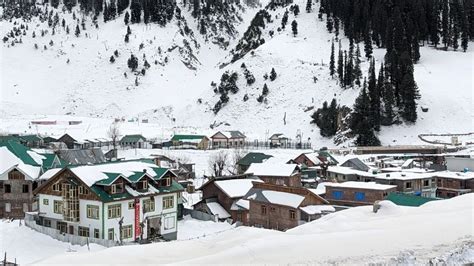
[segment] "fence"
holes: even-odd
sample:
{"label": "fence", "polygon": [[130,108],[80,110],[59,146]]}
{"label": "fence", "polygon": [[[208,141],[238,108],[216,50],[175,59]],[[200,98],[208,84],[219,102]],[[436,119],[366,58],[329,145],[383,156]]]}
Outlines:
{"label": "fence", "polygon": [[25,225],[32,229],[36,231],[50,236],[53,238],[63,242],[68,242],[74,245],[79,245],[83,246],[89,244],[87,243],[92,243],[101,245],[107,247],[112,247],[117,245],[117,243],[111,240],[92,238],[73,235],[61,233],[59,230],[52,228],[42,226],[37,224],[34,218],[34,214],[29,213],[25,213]]}
{"label": "fence", "polygon": [[210,221],[217,222],[217,217],[213,215],[205,213],[200,211],[187,209],[185,208],[183,211],[183,215],[191,215],[192,218],[204,221]]}
{"label": "fence", "polygon": [[261,149],[311,149],[312,146],[310,142],[289,141],[285,142],[277,143],[273,143],[270,141],[255,140],[253,141],[245,141],[244,145],[245,145],[246,148]]}

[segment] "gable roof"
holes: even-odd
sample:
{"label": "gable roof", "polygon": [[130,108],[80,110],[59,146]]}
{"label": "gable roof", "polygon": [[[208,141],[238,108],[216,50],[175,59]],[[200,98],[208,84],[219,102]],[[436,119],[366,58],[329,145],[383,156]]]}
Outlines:
{"label": "gable roof", "polygon": [[100,148],[93,148],[91,149],[75,149],[59,150],[58,153],[59,158],[68,163],[72,165],[76,165],[93,164],[102,163],[106,161],[105,156]]}
{"label": "gable roof", "polygon": [[5,147],[13,154],[18,158],[24,163],[29,165],[40,166],[42,165],[42,156],[40,155],[23,145],[18,142],[11,140],[7,141],[0,141],[0,147]]}
{"label": "gable roof", "polygon": [[252,182],[264,182],[259,179],[229,179],[231,180],[227,180],[215,181],[215,185],[220,189],[228,196],[231,198],[236,198],[243,197],[253,186]]}
{"label": "gable roof", "polygon": [[261,163],[265,160],[274,156],[270,155],[268,155],[263,153],[255,152],[250,152],[240,159],[237,163],[239,165],[249,166],[253,163]]}
{"label": "gable roof", "polygon": [[26,164],[17,156],[6,147],[3,145],[0,149],[0,176],[14,169],[16,169],[31,179],[35,179],[38,178],[41,172],[41,167],[38,165],[34,165]]}
{"label": "gable roof", "polygon": [[403,193],[389,193],[385,200],[391,201],[397,205],[404,206],[418,207],[428,202],[436,200],[441,200],[438,198],[431,198],[412,195],[407,194]]}
{"label": "gable roof", "polygon": [[171,141],[179,141],[196,140],[201,140],[205,138],[207,139],[207,136],[203,135],[183,135],[175,134],[171,139]]}
{"label": "gable roof", "polygon": [[138,142],[140,140],[146,141],[146,138],[140,134],[134,134],[132,135],[126,135],[119,141],[122,142]]}
{"label": "gable roof", "polygon": [[385,190],[392,189],[398,187],[395,185],[390,185],[378,184],[374,182],[367,182],[347,181],[349,182],[337,183],[326,183],[325,186],[326,188],[330,187],[343,188],[354,188],[358,189],[377,190]]}
{"label": "gable roof", "polygon": [[296,164],[288,164],[275,162],[271,162],[267,161],[268,162],[260,163],[252,163],[245,173],[248,174],[252,173],[256,176],[293,176],[298,167]]}
{"label": "gable roof", "polygon": [[213,138],[219,133],[223,135],[228,139],[235,138],[246,138],[246,137],[242,132],[238,131],[219,131],[210,137]]}
{"label": "gable roof", "polygon": [[345,162],[341,164],[341,166],[350,167],[347,165],[345,165],[349,162],[355,165],[356,169],[358,170],[365,171],[369,171],[370,167],[369,167],[363,162],[358,158],[351,158],[345,161]]}
{"label": "gable roof", "polygon": [[298,208],[306,197],[301,195],[292,193],[270,190],[253,188],[246,194],[245,199],[274,204],[292,207],[294,208]]}

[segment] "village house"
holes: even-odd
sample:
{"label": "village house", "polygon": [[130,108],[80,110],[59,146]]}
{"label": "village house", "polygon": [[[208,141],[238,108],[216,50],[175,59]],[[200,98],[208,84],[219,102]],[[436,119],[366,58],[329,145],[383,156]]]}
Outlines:
{"label": "village house", "polygon": [[369,172],[362,171],[348,167],[338,166],[329,166],[326,172],[326,178],[335,181],[339,182],[354,181],[360,181],[367,182],[374,181],[375,176],[377,172],[377,170],[373,170]]}
{"label": "village house", "polygon": [[347,160],[343,163],[339,165],[342,167],[348,167],[357,170],[365,172],[368,172],[371,168],[363,162],[358,158],[351,158]]}
{"label": "village house", "polygon": [[262,180],[266,183],[278,185],[282,185],[296,187],[301,187],[301,177],[300,168],[295,164],[287,164],[278,162],[276,161],[268,160],[262,163],[252,163],[245,173],[246,174],[252,174],[256,176]]}
{"label": "village house", "polygon": [[0,141],[8,141],[13,140],[11,141],[16,141],[25,146],[31,148],[41,148],[45,145],[44,144],[43,138],[38,135],[21,135],[11,134],[13,135],[0,136]]}
{"label": "village house", "polygon": [[397,186],[393,185],[387,185],[377,184],[373,182],[365,182],[347,181],[349,182],[337,183],[325,183],[325,190],[326,188],[325,199],[334,205],[355,206],[368,205],[372,205],[376,201],[382,200],[387,197],[390,192],[396,192]]}
{"label": "village house", "polygon": [[201,186],[199,189],[202,193],[202,200],[193,206],[194,209],[216,216],[219,220],[231,218],[233,222],[239,222],[245,225],[248,225],[248,216],[249,202],[242,197],[252,188],[254,182],[264,182],[257,178],[247,175],[239,175],[237,176],[226,176],[213,178]]}
{"label": "village house", "polygon": [[306,178],[310,178],[313,176],[317,176],[322,177],[326,176],[326,171],[329,166],[335,165],[338,163],[332,155],[326,150],[319,150],[321,151],[316,151],[308,153],[303,153],[288,162],[289,163],[294,163],[299,165]]}
{"label": "village house", "polygon": [[443,171],[433,173],[436,179],[436,187],[437,185],[436,193],[436,197],[443,198],[450,198],[464,194],[474,192],[474,172],[459,172]]}
{"label": "village house", "polygon": [[106,162],[106,158],[101,148],[92,148],[88,149],[71,149],[59,150],[55,151],[60,160],[70,165],[78,165],[95,164],[102,163]]}
{"label": "village house", "polygon": [[207,150],[209,147],[209,139],[207,136],[201,135],[174,135],[170,140],[172,144],[173,148],[182,148],[180,149],[190,148],[202,150]]}
{"label": "village house", "polygon": [[9,141],[0,141],[0,218],[23,218],[26,212],[37,210],[35,205],[33,190],[37,188],[42,182],[37,178],[47,169],[60,166],[60,160],[53,154],[46,156],[35,152],[24,146],[16,141],[11,140]]}
{"label": "village house", "polygon": [[139,134],[136,134],[132,135],[124,135],[120,141],[120,145],[124,148],[137,148],[142,149],[150,148],[151,145],[148,143],[146,138]]}
{"label": "village house", "polygon": [[65,144],[66,145],[68,149],[80,149],[84,148],[84,142],[78,139],[77,140],[68,134],[67,133],[57,139],[57,142],[61,142]]}
{"label": "village house", "polygon": [[390,201],[397,205],[402,206],[414,207],[418,207],[428,202],[436,200],[439,200],[439,198],[433,198],[418,196],[402,193],[397,192],[395,193],[389,193],[389,195],[384,199]]}
{"label": "village house", "polygon": [[245,146],[245,144],[246,136],[242,133],[239,131],[218,131],[218,132],[211,136],[212,144],[212,148],[216,149],[223,148],[241,148]]}
{"label": "village house", "polygon": [[244,197],[249,203],[249,225],[252,226],[283,231],[313,220],[317,219],[326,214],[335,211],[333,207],[329,205],[325,199],[307,189],[303,188],[291,187],[254,182],[252,187]]}
{"label": "village house", "polygon": [[274,134],[269,138],[270,142],[270,146],[271,148],[286,147],[288,143],[289,139],[288,137],[281,133],[277,133],[275,134]]}
{"label": "village house", "polygon": [[177,206],[183,189],[174,179],[174,174],[166,168],[159,168],[154,164],[143,161],[125,161],[86,166],[69,167],[49,170],[40,178],[48,180],[35,191],[38,197],[39,205],[39,211],[36,220],[39,225],[56,229],[61,233],[120,242],[129,242],[141,240],[151,240],[158,238],[173,240],[177,238]]}
{"label": "village house", "polygon": [[474,159],[469,156],[447,156],[445,158],[447,169],[448,171],[459,172],[466,171],[464,170],[470,171],[474,171]]}
{"label": "village house", "polygon": [[243,157],[236,163],[237,167],[238,174],[243,174],[249,168],[251,164],[256,163],[261,163],[268,159],[273,157],[273,156],[258,152],[250,152]]}
{"label": "village house", "polygon": [[376,183],[390,185],[397,185],[397,191],[408,194],[412,194],[425,197],[436,197],[436,184],[434,176],[434,173],[421,173],[399,172],[394,172],[390,173],[382,173],[375,175],[374,179],[373,179]]}

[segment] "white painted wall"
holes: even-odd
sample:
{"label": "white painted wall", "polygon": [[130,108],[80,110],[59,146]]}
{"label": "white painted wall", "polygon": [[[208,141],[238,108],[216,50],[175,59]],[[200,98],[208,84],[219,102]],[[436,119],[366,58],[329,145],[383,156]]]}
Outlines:
{"label": "white painted wall", "polygon": [[[60,214],[54,213],[54,200],[62,201],[62,197],[58,196],[49,195],[43,194],[39,194],[39,211],[43,217],[62,220],[64,215]],[[44,199],[48,199],[49,203],[48,205],[44,205]]]}

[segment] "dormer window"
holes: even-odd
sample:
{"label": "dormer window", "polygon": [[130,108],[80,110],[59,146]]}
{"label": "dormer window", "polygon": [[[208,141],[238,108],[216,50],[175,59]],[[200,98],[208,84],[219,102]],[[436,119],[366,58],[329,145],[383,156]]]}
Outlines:
{"label": "dormer window", "polygon": [[171,179],[170,177],[166,177],[162,179],[161,182],[161,186],[170,186],[171,184]]}
{"label": "dormer window", "polygon": [[148,188],[148,182],[145,178],[145,180],[140,180],[142,181],[137,182],[137,189],[140,190],[147,190]]}
{"label": "dormer window", "polygon": [[111,193],[113,194],[122,193],[123,191],[123,184],[121,183],[116,183],[118,184],[113,184],[111,187]]}

